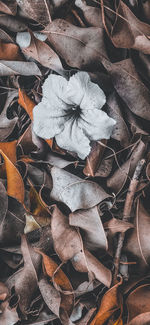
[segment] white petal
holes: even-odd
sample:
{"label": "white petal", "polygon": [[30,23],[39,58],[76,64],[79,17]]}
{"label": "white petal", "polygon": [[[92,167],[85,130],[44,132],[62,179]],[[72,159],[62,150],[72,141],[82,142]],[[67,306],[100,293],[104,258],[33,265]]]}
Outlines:
{"label": "white petal", "polygon": [[58,135],[55,138],[58,145],[59,146],[64,149],[67,150],[77,153],[78,155],[81,159],[85,159],[88,154],[89,154],[91,149],[89,140],[84,134],[81,128],[78,127],[77,121],[72,119],[65,123],[65,126],[63,131]]}
{"label": "white petal", "polygon": [[105,112],[101,110],[94,109],[92,110],[83,110],[80,116],[80,119],[78,119],[78,126],[83,129],[84,133],[88,136],[90,140],[96,140],[105,139],[109,139],[112,133],[114,125],[116,124],[116,121],[108,116]]}
{"label": "white petal", "polygon": [[62,131],[64,127],[64,123],[66,122],[66,117],[64,116],[58,117],[51,117],[50,107],[44,104],[42,100],[38,105],[34,107],[33,112],[33,131],[40,137],[45,139],[49,139],[60,133]]}
{"label": "white petal", "polygon": [[89,74],[86,72],[78,72],[70,78],[70,79],[67,86],[67,90],[66,94],[71,103],[75,103],[75,104],[80,106],[80,108],[84,110],[89,109],[101,109],[106,102],[106,98],[104,93],[102,89],[96,84],[92,82],[91,82]]}
{"label": "white petal", "polygon": [[61,116],[65,114],[66,114],[66,110],[68,109],[66,102],[65,94],[65,90],[67,86],[67,80],[61,76],[60,76],[52,74],[48,76],[48,77],[45,81],[42,88],[43,90],[43,97],[42,101],[50,108],[49,110],[49,114],[51,117],[56,116]]}

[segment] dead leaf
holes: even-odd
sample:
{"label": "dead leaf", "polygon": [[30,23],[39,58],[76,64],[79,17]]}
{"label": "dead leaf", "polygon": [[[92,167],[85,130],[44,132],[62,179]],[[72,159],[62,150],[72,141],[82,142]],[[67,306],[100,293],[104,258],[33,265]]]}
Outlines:
{"label": "dead leaf", "polygon": [[94,177],[102,160],[104,151],[105,150],[105,146],[107,142],[107,140],[101,140],[102,143],[104,143],[104,147],[102,144],[95,141],[92,146],[92,147],[91,151],[89,155],[86,159],[86,163],[83,172],[84,174],[89,177],[90,176]]}
{"label": "dead leaf", "polygon": [[54,200],[60,201],[64,203],[69,207],[72,212],[79,209],[87,209],[92,207],[96,205],[105,199],[109,197],[109,195],[97,184],[93,182],[79,178],[79,177],[72,174],[64,170],[57,167],[53,167],[51,170],[51,173],[53,181],[53,186],[50,197]]}
{"label": "dead leaf", "polygon": [[136,258],[134,259],[138,259],[138,268],[139,270],[148,267],[150,262],[149,245],[149,235],[150,219],[149,212],[145,210],[144,206],[140,200],[138,200],[136,210],[135,227],[130,234],[128,234],[127,238],[127,242],[125,246],[125,250],[131,253]]}
{"label": "dead leaf", "polygon": [[121,166],[117,169],[111,177],[107,179],[107,186],[112,188],[115,193],[119,193],[124,186],[128,178],[132,177],[133,173],[138,162],[143,156],[144,153],[146,149],[145,144],[143,141],[139,141],[135,147],[129,159]]}
{"label": "dead leaf", "polygon": [[39,269],[40,263],[40,255],[36,253],[35,252],[32,247],[29,246],[26,240],[25,235],[23,235],[22,238],[21,248],[23,256],[24,262],[24,266],[22,270],[20,272],[18,276],[15,280],[15,291],[19,296],[19,306],[21,311],[25,316],[27,311],[29,307],[33,294],[37,288],[38,286],[38,280],[36,271]]}
{"label": "dead leaf", "polygon": [[122,296],[119,290],[120,290],[120,286],[122,283],[122,281],[119,282],[106,292],[101,301],[100,307],[96,315],[90,325],[102,325],[117,311],[119,311],[119,316],[114,324],[119,325],[123,325],[121,318],[122,312]]}
{"label": "dead leaf", "polygon": [[132,112],[138,116],[143,118],[147,120],[150,120],[149,110],[150,100],[150,93],[148,88],[142,82],[136,71],[131,59],[121,60],[123,61],[119,62],[113,64],[103,59],[102,61],[105,67],[110,74],[114,87],[120,96]]}
{"label": "dead leaf", "polygon": [[29,18],[34,20],[38,22],[43,26],[47,26],[46,25],[51,22],[50,6],[48,1],[47,0],[43,0],[39,3],[37,0],[34,2],[31,0],[19,0],[19,6],[25,13]]}
{"label": "dead leaf", "polygon": [[1,60],[0,63],[0,74],[1,78],[3,76],[20,75],[29,76],[33,75],[37,75],[41,76],[41,72],[38,67],[34,62],[30,62],[14,61]]}
{"label": "dead leaf", "polygon": [[13,131],[18,120],[18,117],[14,117],[13,119],[8,119],[7,114],[7,110],[11,105],[11,104],[16,96],[17,98],[17,92],[15,91],[12,91],[8,92],[4,106],[2,111],[0,115],[0,137],[1,141],[5,141],[12,132]]}
{"label": "dead leaf", "polygon": [[[109,8],[111,9],[111,4],[110,0],[108,1],[107,2],[107,9],[105,6],[105,0],[103,0],[102,3],[102,10],[104,26],[115,47],[126,48],[131,48],[142,51],[143,52],[147,54],[150,54],[150,39],[149,41],[148,37],[150,34],[150,26],[147,24],[139,20],[133,13],[129,8],[123,1],[119,0],[119,2],[116,9],[116,14],[114,11],[113,14],[114,24],[107,23],[108,18],[105,19],[105,12],[108,12]],[[112,27],[107,27],[110,25]]]}
{"label": "dead leaf", "polygon": [[107,57],[103,40],[103,29],[91,27],[87,28],[81,28],[73,25],[69,23],[62,19],[55,19],[50,25],[46,27],[46,33],[51,44],[54,48],[58,55],[60,55],[66,62],[69,66],[78,68],[82,69],[93,64],[100,62],[102,56]]}
{"label": "dead leaf", "polygon": [[48,307],[53,313],[59,317],[59,311],[60,307],[61,299],[60,293],[50,284],[48,282],[46,278],[42,277],[39,281],[38,283],[39,287],[40,290],[43,298]]}
{"label": "dead leaf", "polygon": [[53,51],[51,47],[44,42],[36,38],[32,32],[30,32],[31,37],[31,41],[29,46],[25,48],[22,48],[23,53],[29,57],[32,57],[42,65],[53,70],[58,72],[63,69],[61,62],[57,54]]}
{"label": "dead leaf", "polygon": [[1,41],[0,42],[0,60],[18,61],[20,61],[22,60],[22,58],[19,48],[16,44],[9,43],[5,43]]}
{"label": "dead leaf", "polygon": [[[130,324],[141,325],[139,324],[146,325],[150,320],[149,304],[150,294],[150,285],[148,284],[145,284],[138,286],[136,289],[132,290],[128,297],[127,298],[126,302],[128,310],[128,323]],[[140,316],[141,314],[141,318],[136,316]],[[141,324],[140,321],[140,320],[142,320]],[[146,320],[145,318],[146,315]]]}
{"label": "dead leaf", "polygon": [[115,92],[110,95],[109,96],[107,102],[108,107],[107,112],[109,116],[113,118],[117,122],[115,126],[114,127],[111,137],[119,141],[123,147],[127,147],[129,145],[130,141],[130,134],[127,126],[124,120],[120,107],[117,95]]}
{"label": "dead leaf", "polygon": [[[0,151],[0,155],[1,154],[4,160],[5,164],[6,173],[7,177],[7,191],[8,195],[13,197],[17,199],[19,202],[23,203],[24,201],[24,184],[21,176],[19,172],[15,166],[10,160],[4,153],[1,149]],[[16,186],[17,183],[17,188]]]}
{"label": "dead leaf", "polygon": [[0,11],[4,13],[9,15],[13,15],[15,16],[17,12],[17,4],[16,0],[10,0],[12,1],[6,0],[5,0],[5,4],[3,1],[0,1]]}
{"label": "dead leaf", "polygon": [[107,249],[107,241],[103,226],[101,220],[97,207],[96,207],[85,210],[79,210],[69,215],[69,223],[71,226],[78,227],[84,230],[84,246],[90,250],[94,250],[97,249],[106,251]]}
{"label": "dead leaf", "polygon": [[20,319],[16,310],[16,308],[12,308],[12,310],[9,306],[9,305],[8,301],[6,301],[2,303],[0,307],[0,312],[1,310],[0,316],[0,320],[1,324],[6,325],[15,325]]}

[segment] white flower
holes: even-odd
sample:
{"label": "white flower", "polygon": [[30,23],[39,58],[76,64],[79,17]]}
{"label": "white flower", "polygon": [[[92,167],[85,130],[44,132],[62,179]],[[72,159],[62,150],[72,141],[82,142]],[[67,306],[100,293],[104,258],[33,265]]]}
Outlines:
{"label": "white flower", "polygon": [[49,139],[55,137],[58,146],[64,149],[77,153],[80,158],[83,159],[89,154],[91,149],[90,142],[92,140],[109,139],[112,132],[113,128],[116,123],[114,119],[110,118],[105,112],[101,110],[106,101],[105,95],[98,85],[91,82],[88,72],[78,72],[67,81],[64,77],[52,74],[48,76],[43,85],[43,97],[41,102],[33,109],[33,131],[39,136],[45,139]]}

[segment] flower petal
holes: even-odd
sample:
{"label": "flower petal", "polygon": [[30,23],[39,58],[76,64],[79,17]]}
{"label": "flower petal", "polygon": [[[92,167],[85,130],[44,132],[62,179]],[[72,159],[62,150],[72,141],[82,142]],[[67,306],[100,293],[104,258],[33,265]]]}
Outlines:
{"label": "flower petal", "polygon": [[89,154],[91,149],[90,145],[90,141],[83,132],[81,128],[78,125],[78,121],[73,119],[68,121],[65,124],[64,130],[58,135],[55,138],[58,145],[59,146],[64,149],[67,150],[77,153],[78,155],[81,159],[85,159],[88,154]]}
{"label": "flower petal", "polygon": [[64,77],[52,74],[51,73],[45,81],[42,88],[43,90],[43,98],[42,100],[47,106],[51,108],[50,111],[51,116],[57,116],[62,115],[62,113],[66,114],[65,113],[67,107],[65,95],[65,90],[67,86],[67,81]]}
{"label": "flower petal", "polygon": [[75,103],[75,104],[80,106],[80,108],[84,110],[88,109],[101,109],[106,102],[106,98],[104,93],[102,89],[96,84],[92,82],[91,82],[89,74],[86,72],[79,72],[72,76],[68,82],[67,88],[66,95],[70,101],[70,103]]}
{"label": "flower petal", "polygon": [[84,133],[88,136],[90,140],[96,140],[105,139],[109,139],[112,133],[114,125],[116,124],[116,121],[108,116],[105,112],[101,110],[94,109],[92,110],[82,110],[80,117],[78,120],[78,126],[83,129]]}
{"label": "flower petal", "polygon": [[66,116],[56,117],[51,117],[51,116],[50,112],[51,108],[50,106],[44,104],[42,100],[38,105],[34,107],[33,112],[33,131],[40,137],[45,139],[49,139],[60,133],[64,128],[64,124],[66,121]]}

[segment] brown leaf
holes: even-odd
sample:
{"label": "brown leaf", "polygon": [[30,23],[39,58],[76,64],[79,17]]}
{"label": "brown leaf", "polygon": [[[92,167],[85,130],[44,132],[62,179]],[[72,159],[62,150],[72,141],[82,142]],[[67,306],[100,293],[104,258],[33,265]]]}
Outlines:
{"label": "brown leaf", "polygon": [[132,177],[133,174],[136,166],[138,162],[143,156],[144,153],[146,149],[145,143],[143,141],[139,141],[135,147],[129,159],[121,166],[117,169],[111,177],[107,179],[107,186],[111,188],[112,188],[115,193],[119,193],[125,184],[128,178],[128,177]]}
{"label": "brown leaf", "polygon": [[63,68],[60,60],[57,54],[53,51],[51,47],[44,42],[43,42],[36,38],[32,32],[30,32],[31,37],[31,41],[29,46],[25,48],[22,48],[23,53],[29,57],[32,57],[42,65],[46,67],[54,70],[59,72],[59,70],[63,70]]}
{"label": "brown leaf", "polygon": [[[61,305],[60,303],[61,308],[67,312],[69,316],[71,314],[74,302],[74,298],[73,289],[71,284],[69,280],[63,271],[58,266],[53,260],[53,259],[44,254],[43,252],[39,251],[38,252],[42,255],[43,259],[43,263],[46,274],[52,279],[53,279],[54,284],[55,284],[60,287],[61,291],[60,290],[61,300]],[[64,294],[63,292],[64,290]],[[67,293],[68,291],[68,295]]]}
{"label": "brown leaf", "polygon": [[[142,51],[143,52],[147,54],[150,54],[150,41],[148,37],[149,37],[150,33],[150,26],[147,24],[139,20],[133,13],[129,8],[123,1],[119,0],[119,3],[116,9],[116,13],[114,12],[114,22],[113,26],[110,22],[107,25],[107,17],[105,20],[105,12],[109,11],[108,7],[112,8],[111,7],[111,0],[107,1],[107,9],[106,7],[104,8],[105,4],[105,0],[103,0],[102,3],[103,20],[105,28],[115,47],[124,48],[131,48]],[[108,27],[109,25],[110,23],[110,27]]]}
{"label": "brown leaf", "polygon": [[43,298],[48,307],[53,313],[59,317],[59,311],[60,307],[61,299],[60,293],[50,284],[48,282],[46,278],[42,277],[39,281],[38,283],[39,287],[40,290]]}
{"label": "brown leaf", "polygon": [[[128,297],[127,298],[126,302],[128,311],[128,322],[132,324],[138,325],[142,324],[142,325],[146,324],[145,325],[149,323],[150,319],[149,305],[150,293],[150,285],[148,284],[145,284],[138,286],[136,289],[132,290]],[[140,316],[141,314],[141,318],[136,316]],[[140,320],[142,320],[141,324],[140,322]],[[145,318],[146,315],[146,320]]]}
{"label": "brown leaf", "polygon": [[110,287],[112,279],[112,275],[110,270],[103,265],[96,257],[91,254],[88,250],[84,249],[74,256],[75,257],[71,260],[74,267],[78,272],[89,272],[90,275],[94,275],[95,278],[106,286],[106,287]]}
{"label": "brown leaf", "polygon": [[98,8],[87,5],[85,1],[83,0],[76,0],[75,2],[76,6],[80,8],[82,11],[85,19],[88,24],[89,25],[95,27],[99,27],[103,28],[102,16],[100,8]]}
{"label": "brown leaf", "polygon": [[[5,198],[6,202],[6,203],[3,202],[4,205],[6,204],[7,206],[7,199],[8,201],[8,206],[7,210],[8,210],[5,214],[1,216],[0,223],[0,242],[3,247],[7,245],[18,244],[20,241],[20,237],[22,233],[23,235],[25,224],[25,210],[23,206],[18,201],[11,197],[7,198],[9,199]],[[4,210],[4,206],[3,206],[3,207]],[[13,237],[12,235],[13,232]]]}
{"label": "brown leaf", "polygon": [[119,311],[119,316],[117,319],[116,323],[113,324],[116,325],[123,325],[121,318],[122,312],[122,305],[123,301],[122,300],[122,296],[120,292],[120,286],[122,283],[122,281],[119,282],[106,292],[101,301],[100,307],[96,315],[90,325],[104,325],[105,322],[117,311]]}
{"label": "brown leaf", "polygon": [[103,59],[102,61],[105,67],[110,74],[114,87],[120,96],[127,105],[132,112],[142,118],[147,119],[145,120],[150,120],[149,108],[150,102],[150,94],[149,90],[142,82],[136,71],[131,59],[121,60],[123,61],[119,62],[113,64]]}
{"label": "brown leaf", "polygon": [[9,306],[9,305],[8,301],[6,301],[2,303],[0,307],[0,311],[2,312],[0,315],[0,320],[1,324],[6,325],[14,325],[19,321],[19,317],[17,312],[16,309],[17,308],[12,308],[12,310]]}
{"label": "brown leaf", "polygon": [[[1,154],[4,160],[5,164],[6,173],[7,177],[7,191],[8,195],[13,197],[16,198],[19,202],[23,203],[24,201],[24,184],[21,176],[19,172],[15,166],[10,160],[4,153],[1,149],[0,151],[0,155]],[[16,185],[17,183],[17,187]]]}
{"label": "brown leaf", "polygon": [[8,157],[10,161],[14,164],[16,163],[16,147],[17,141],[15,140],[11,142],[0,142],[0,150],[2,150],[4,154]]}
{"label": "brown leaf", "polygon": [[19,296],[19,305],[21,312],[25,315],[30,304],[33,294],[37,288],[38,286],[38,282],[37,275],[36,271],[38,270],[40,263],[40,255],[36,253],[35,252],[31,246],[29,246],[24,235],[23,234],[22,239],[21,248],[23,256],[24,262],[24,266],[23,268],[18,275],[15,280],[15,291]]}
{"label": "brown leaf", "polygon": [[86,247],[90,250],[100,249],[101,250],[107,250],[107,241],[103,226],[100,217],[97,206],[96,207],[85,210],[79,210],[69,215],[69,223],[71,226],[78,227],[84,230],[84,241],[85,247]]}
{"label": "brown leaf", "polygon": [[14,61],[1,60],[0,63],[0,74],[1,78],[3,76],[20,75],[29,76],[33,75],[37,75],[41,76],[41,72],[38,67],[34,62],[30,62]]}
{"label": "brown leaf", "polygon": [[19,32],[23,31],[27,29],[27,25],[22,21],[21,23],[21,20],[20,20],[16,17],[5,14],[2,14],[1,12],[0,17],[0,25],[7,29],[8,30],[12,32]]}
{"label": "brown leaf", "polygon": [[135,225],[135,227],[130,234],[128,234],[127,238],[127,242],[125,246],[125,250],[131,253],[138,261],[139,270],[148,267],[149,263],[150,263],[149,244],[149,236],[150,220],[150,216],[148,211],[146,211],[141,201],[139,199],[138,201],[136,211],[136,215],[134,227]]}
{"label": "brown leaf", "polygon": [[83,68],[88,66],[92,64],[95,64],[99,62],[102,56],[107,57],[103,40],[103,29],[91,27],[87,28],[81,28],[73,25],[69,23],[62,19],[55,19],[46,29],[46,33],[48,34],[48,38],[55,51],[64,59],[69,66],[74,67]]}
{"label": "brown leaf", "polygon": [[5,43],[1,41],[0,42],[0,60],[4,60],[17,61],[21,61],[22,59],[22,58],[19,48],[16,44],[6,43]]}
{"label": "brown leaf", "polygon": [[123,147],[127,147],[129,145],[130,141],[130,134],[127,126],[122,115],[121,108],[121,104],[120,106],[117,95],[114,91],[114,93],[110,94],[107,100],[108,109],[107,110],[108,115],[113,118],[117,122],[115,126],[114,127],[111,137],[119,141]]}
{"label": "brown leaf", "polygon": [[9,106],[10,106],[13,101],[16,96],[17,98],[17,92],[15,91],[10,91],[12,92],[8,92],[4,106],[2,111],[0,115],[0,137],[1,141],[5,141],[12,132],[13,131],[18,120],[18,117],[14,117],[13,119],[8,119],[7,114],[7,110]]}
{"label": "brown leaf", "polygon": [[5,2],[1,1],[0,2],[0,11],[9,15],[16,15],[17,11],[17,4],[16,0],[10,0],[12,1],[8,0],[5,0]]}
{"label": "brown leaf", "polygon": [[111,272],[104,266],[90,253],[86,250],[84,250],[82,239],[79,232],[76,228],[69,226],[69,221],[67,217],[55,206],[52,216],[52,221],[51,225],[52,229],[52,234],[54,242],[54,247],[57,253],[61,260],[65,262],[70,259],[73,265],[77,271],[82,272],[92,272],[97,279],[109,287],[111,282]]}
{"label": "brown leaf", "polygon": [[39,3],[37,0],[33,2],[32,0],[19,0],[19,7],[25,12],[28,17],[38,22],[43,26],[47,26],[46,25],[51,22],[50,7],[49,3],[47,0],[43,0]]}
{"label": "brown leaf", "polygon": [[97,184],[93,182],[79,178],[79,177],[72,174],[64,170],[57,167],[53,167],[51,170],[51,173],[53,181],[53,188],[51,192],[51,198],[55,200],[60,201],[64,203],[69,207],[72,212],[79,209],[87,209],[92,207],[96,205],[105,199],[109,197],[109,195]]}
{"label": "brown leaf", "polygon": [[113,217],[109,221],[104,223],[104,229],[107,231],[109,231],[109,234],[112,236],[116,235],[116,233],[125,232],[130,229],[134,227],[132,223],[123,221],[124,220],[117,219]]}
{"label": "brown leaf", "polygon": [[4,301],[9,295],[9,291],[6,285],[2,282],[0,282],[0,300]]}
{"label": "brown leaf", "polygon": [[105,146],[107,142],[107,140],[101,140],[102,143],[104,143],[104,147],[102,144],[95,141],[92,147],[91,151],[89,155],[86,159],[86,163],[83,172],[84,174],[89,177],[90,176],[94,177],[96,172],[97,172],[99,166],[103,157],[104,149],[105,151]]}
{"label": "brown leaf", "polygon": [[55,206],[53,210],[52,217],[51,225],[53,241],[54,241],[54,247],[56,252],[62,261],[66,262],[68,260],[72,258],[81,250],[82,250],[82,241],[79,234],[75,228],[69,226],[69,222],[68,217],[67,217]]}
{"label": "brown leaf", "polygon": [[41,226],[45,226],[50,224],[51,222],[51,215],[46,205],[44,205],[44,201],[43,203],[38,193],[34,187],[32,186],[30,190],[29,196],[30,202],[30,210],[31,214],[35,217],[35,219],[38,223]]}

